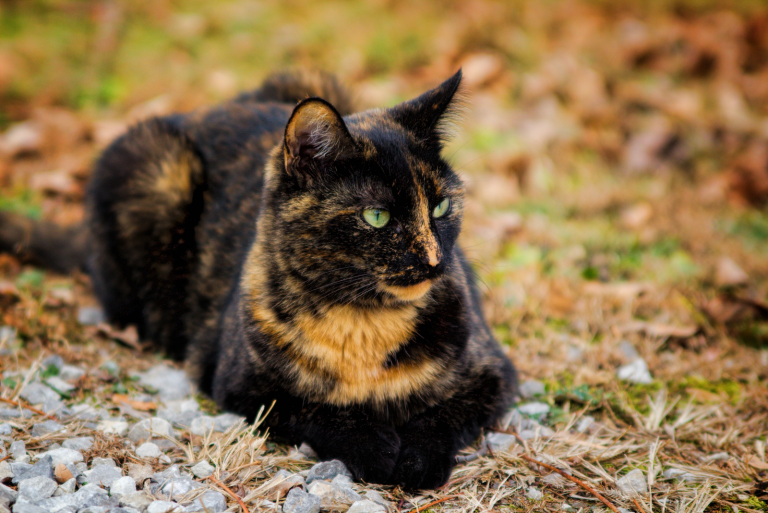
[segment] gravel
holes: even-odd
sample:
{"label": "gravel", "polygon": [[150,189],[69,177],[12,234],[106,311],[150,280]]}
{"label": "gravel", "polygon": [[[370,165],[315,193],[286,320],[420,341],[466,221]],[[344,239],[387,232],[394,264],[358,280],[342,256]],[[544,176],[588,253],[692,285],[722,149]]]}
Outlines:
{"label": "gravel", "polygon": [[530,399],[538,395],[541,395],[545,393],[545,388],[544,384],[539,381],[535,380],[527,380],[520,384],[519,390],[522,397],[526,399]]}
{"label": "gravel", "polygon": [[637,358],[628,364],[620,367],[617,371],[617,376],[620,380],[638,384],[649,384],[653,382],[653,379],[649,371],[647,363],[641,358]]}
{"label": "gravel", "polygon": [[20,481],[18,485],[18,490],[19,498],[24,498],[32,502],[39,502],[53,495],[58,486],[53,479],[43,476],[37,476]]}
{"label": "gravel", "polygon": [[93,445],[93,437],[87,436],[89,437],[80,437],[68,439],[63,442],[62,445],[64,448],[71,449],[78,451],[86,451],[91,449]]}
{"label": "gravel", "polygon": [[78,451],[70,448],[62,447],[63,448],[54,449],[40,454],[39,457],[50,456],[52,461],[52,466],[55,467],[60,464],[65,464],[69,463],[73,464],[84,461],[83,455]]}
{"label": "gravel", "polygon": [[305,492],[297,488],[293,488],[288,494],[283,505],[283,513],[319,513],[322,501],[319,497]]}
{"label": "gravel", "polygon": [[192,392],[192,388],[187,376],[183,370],[174,369],[165,365],[158,365],[145,372],[136,374],[139,382],[142,386],[149,387],[156,390],[161,400],[168,401],[186,399]]}
{"label": "gravel", "polygon": [[332,461],[321,462],[314,465],[306,478],[306,482],[308,485],[317,480],[330,480],[334,478],[338,475],[345,475],[351,479],[352,475],[343,463],[338,460],[330,460]]}
{"label": "gravel", "polygon": [[85,482],[92,484],[96,484],[100,486],[109,487],[114,482],[122,477],[121,472],[116,467],[104,464],[101,464],[84,473]]}
{"label": "gravel", "polygon": [[621,492],[626,495],[633,495],[648,493],[648,487],[646,477],[641,469],[634,469],[624,476],[617,480],[616,484]]}
{"label": "gravel", "polygon": [[194,475],[199,478],[206,478],[212,475],[215,469],[211,464],[205,461],[201,461],[192,467],[191,470]]}
{"label": "gravel", "polygon": [[348,513],[384,513],[387,511],[384,506],[375,502],[366,499],[366,500],[357,501],[353,503],[351,507],[349,508]]}

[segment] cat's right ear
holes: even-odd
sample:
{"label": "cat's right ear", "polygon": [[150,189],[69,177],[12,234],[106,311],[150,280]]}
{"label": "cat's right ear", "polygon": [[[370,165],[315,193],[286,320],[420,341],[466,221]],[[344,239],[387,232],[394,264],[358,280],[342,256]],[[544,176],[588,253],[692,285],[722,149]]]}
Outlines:
{"label": "cat's right ear", "polygon": [[303,184],[308,183],[322,174],[325,168],[337,160],[352,156],[356,151],[356,145],[350,134],[348,129],[341,116],[331,104],[319,98],[309,98],[300,102],[295,108],[286,126],[284,141],[284,155],[286,172],[291,176],[296,177]]}

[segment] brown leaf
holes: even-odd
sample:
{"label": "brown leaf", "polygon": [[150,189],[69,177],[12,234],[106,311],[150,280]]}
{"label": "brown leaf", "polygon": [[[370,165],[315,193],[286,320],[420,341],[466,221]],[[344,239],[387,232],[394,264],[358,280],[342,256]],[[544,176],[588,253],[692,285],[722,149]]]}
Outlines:
{"label": "brown leaf", "polygon": [[756,455],[751,455],[746,459],[746,463],[755,468],[762,470],[768,470],[768,463],[761,461]]}
{"label": "brown leaf", "polygon": [[750,277],[730,258],[726,256],[721,258],[718,260],[715,272],[715,281],[718,286],[730,286],[746,284]]}
{"label": "brown leaf", "polygon": [[139,341],[138,333],[135,326],[129,326],[123,330],[118,330],[108,324],[99,324],[97,327],[99,333],[123,344],[131,348],[138,350],[143,350],[144,346]]}
{"label": "brown leaf", "polygon": [[72,474],[65,464],[61,463],[55,467],[54,473],[57,483],[61,484],[73,478]]}
{"label": "brown leaf", "polygon": [[142,411],[148,411],[157,409],[156,403],[152,402],[148,402],[132,400],[126,395],[116,394],[110,399],[116,404],[125,404],[137,410]]}

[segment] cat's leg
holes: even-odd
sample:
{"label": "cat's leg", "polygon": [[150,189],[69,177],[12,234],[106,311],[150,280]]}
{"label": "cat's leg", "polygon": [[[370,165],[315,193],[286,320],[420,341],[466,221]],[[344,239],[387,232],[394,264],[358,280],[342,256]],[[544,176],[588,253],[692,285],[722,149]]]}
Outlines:
{"label": "cat's leg", "polygon": [[87,266],[93,280],[95,289],[111,321],[121,324],[137,323],[142,338],[152,340],[176,358],[183,358],[186,342],[183,318],[186,312],[188,278],[196,257],[195,228],[202,209],[203,165],[191,141],[168,119],[152,119],[135,126],[106,149],[96,165],[88,191],[89,223],[93,241],[93,251]]}
{"label": "cat's leg", "polygon": [[515,381],[514,370],[508,360],[502,359],[497,368],[469,376],[465,380],[466,385],[449,399],[412,418],[397,429],[401,442],[401,448],[394,472],[388,482],[410,489],[432,489],[441,486],[447,482],[456,463],[455,457],[460,450],[478,437],[482,429],[495,423],[509,405]]}

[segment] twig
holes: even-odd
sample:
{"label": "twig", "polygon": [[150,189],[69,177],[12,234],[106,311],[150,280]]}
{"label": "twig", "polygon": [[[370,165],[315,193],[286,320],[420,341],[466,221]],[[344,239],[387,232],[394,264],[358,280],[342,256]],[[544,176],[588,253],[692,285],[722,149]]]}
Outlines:
{"label": "twig", "polygon": [[619,513],[618,509],[598,492],[584,482],[565,472],[551,465],[539,461],[525,454],[520,454],[520,458],[521,458],[529,462],[543,467],[556,472],[565,478],[573,482],[582,487],[593,495],[611,509],[615,513]]}
{"label": "twig", "polygon": [[35,413],[46,417],[57,422],[57,418],[31,406],[9,399],[7,399],[0,397],[0,402],[3,402],[27,409]]}
{"label": "twig", "polygon": [[423,506],[421,506],[407,512],[408,513],[418,513],[426,509],[443,502],[459,497],[458,495],[453,495],[434,501]]}
{"label": "twig", "polygon": [[636,499],[636,498],[633,497],[632,500],[637,508],[639,513],[646,513],[645,511],[640,505]]}
{"label": "twig", "polygon": [[2,462],[8,459],[13,455],[9,454],[5,456],[1,458],[0,457],[0,462]]}
{"label": "twig", "polygon": [[241,498],[237,495],[228,487],[221,482],[213,476],[209,476],[208,480],[209,478],[215,484],[220,487],[230,495],[233,499],[237,501],[245,513],[250,513],[250,512]]}
{"label": "twig", "polygon": [[456,455],[455,460],[458,464],[471,462],[481,457],[486,455],[489,451],[488,443],[485,439],[481,444],[481,446],[478,450],[473,453],[466,455]]}

